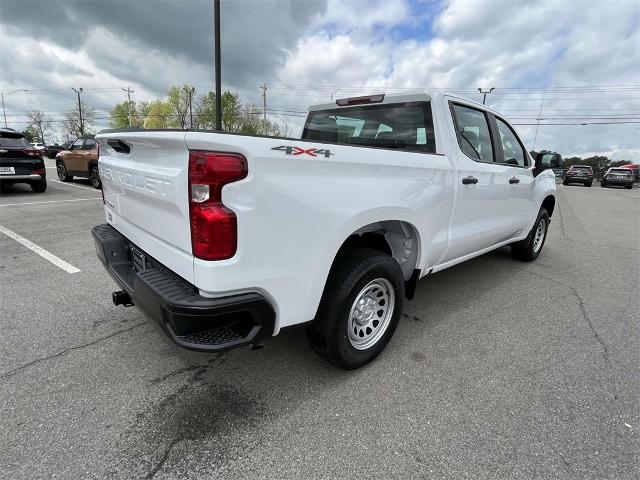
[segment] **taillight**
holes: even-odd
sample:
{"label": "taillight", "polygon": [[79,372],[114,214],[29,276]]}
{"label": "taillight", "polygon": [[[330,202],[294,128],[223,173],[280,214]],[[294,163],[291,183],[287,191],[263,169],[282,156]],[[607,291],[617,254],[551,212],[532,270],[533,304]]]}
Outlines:
{"label": "taillight", "polygon": [[34,157],[37,156],[41,156],[41,151],[37,149],[23,149],[23,151],[26,155]]}
{"label": "taillight", "polygon": [[248,172],[248,166],[245,157],[239,154],[191,150],[189,157],[189,176],[190,218],[192,250],[194,256],[204,260],[221,260],[230,258],[235,254],[237,247],[237,222],[235,213],[223,205],[221,196],[223,185],[238,181],[246,177]]}

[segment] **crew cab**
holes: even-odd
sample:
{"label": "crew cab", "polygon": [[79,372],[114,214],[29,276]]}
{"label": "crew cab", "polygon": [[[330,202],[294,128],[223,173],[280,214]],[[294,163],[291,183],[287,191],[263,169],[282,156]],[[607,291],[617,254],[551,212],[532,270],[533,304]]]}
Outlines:
{"label": "crew cab", "polygon": [[534,163],[512,126],[502,115],[480,104],[439,92],[411,95],[377,95],[344,99],[310,107],[301,139],[275,138],[206,131],[106,130],[97,135],[106,221],[92,230],[98,256],[121,290],[112,293],[115,305],[136,306],[155,321],[176,344],[189,349],[214,352],[263,341],[292,325],[306,323],[311,346],[324,358],[344,369],[358,368],[376,357],[389,341],[399,321],[405,300],[411,299],[419,279],[508,244],[516,260],[533,261],[542,250],[554,210],[556,191],[554,173]]}

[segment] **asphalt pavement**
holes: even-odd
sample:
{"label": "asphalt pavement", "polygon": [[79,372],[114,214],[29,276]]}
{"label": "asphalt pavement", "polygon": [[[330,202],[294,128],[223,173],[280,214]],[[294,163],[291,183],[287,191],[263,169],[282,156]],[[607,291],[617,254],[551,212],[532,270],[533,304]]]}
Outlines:
{"label": "asphalt pavement", "polygon": [[0,234],[0,479],[60,478],[133,478],[318,479],[322,478],[633,479],[640,469],[640,190],[605,189],[558,185],[558,203],[544,251],[533,264],[513,261],[505,248],[421,280],[415,299],[408,303],[395,336],[378,360],[357,371],[343,372],[322,361],[310,350],[302,327],[287,329],[260,350],[245,348],[215,355],[185,351],[173,345],[135,308],[113,307],[109,294],[116,288],[97,259],[89,229],[104,221],[100,194],[84,180],[62,185],[51,168],[47,193],[34,195],[27,186],[1,187],[0,225],[81,271],[70,274],[7,234]]}

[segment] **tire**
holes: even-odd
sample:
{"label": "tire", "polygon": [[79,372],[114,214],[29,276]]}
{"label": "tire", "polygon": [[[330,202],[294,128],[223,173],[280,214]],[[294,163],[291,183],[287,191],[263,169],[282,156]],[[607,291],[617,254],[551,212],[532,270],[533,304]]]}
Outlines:
{"label": "tire", "polygon": [[68,174],[64,161],[57,161],[56,166],[58,177],[62,182],[68,182],[72,180],[73,176]]}
{"label": "tire", "polygon": [[628,189],[632,189],[633,187],[633,185],[627,185],[626,188]]}
{"label": "tire", "polygon": [[93,187],[97,189],[101,189],[101,179],[100,179],[97,166],[92,166],[89,170],[89,176],[90,182]]}
{"label": "tire", "polygon": [[[550,220],[547,210],[545,208],[541,208],[534,224],[526,239],[511,245],[511,250],[513,258],[523,261],[533,261],[538,257],[544,245],[548,231]],[[543,229],[542,234],[542,240],[538,239],[537,235],[539,227]],[[544,222],[544,227],[540,227],[541,222]]]}
{"label": "tire", "polygon": [[567,184],[569,183],[565,180],[563,180],[562,184],[565,186],[569,185]]}
{"label": "tire", "polygon": [[587,188],[588,187],[592,187],[592,182],[587,183],[585,184]]}
{"label": "tire", "polygon": [[605,182],[601,182],[601,187],[604,188],[606,187],[606,183]]}
{"label": "tire", "polygon": [[[395,259],[377,250],[366,248],[354,248],[341,253],[331,269],[315,320],[307,330],[307,334],[314,351],[326,360],[340,368],[349,370],[358,368],[370,362],[380,354],[391,338],[398,324],[404,306],[404,280],[401,269]],[[358,298],[364,303],[364,314],[355,306]],[[359,314],[363,324],[356,319]]]}
{"label": "tire", "polygon": [[30,183],[31,188],[34,192],[38,193],[42,193],[46,191],[47,187],[47,183],[46,178],[42,180]]}

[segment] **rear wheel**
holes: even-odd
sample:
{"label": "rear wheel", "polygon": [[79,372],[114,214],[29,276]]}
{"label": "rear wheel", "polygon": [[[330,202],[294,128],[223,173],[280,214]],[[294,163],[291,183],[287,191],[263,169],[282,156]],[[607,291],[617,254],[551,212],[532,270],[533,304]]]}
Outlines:
{"label": "rear wheel", "polygon": [[307,331],[313,349],[322,357],[338,367],[345,369],[359,368],[374,359],[385,347],[394,333],[402,312],[404,301],[404,279],[399,266],[395,259],[377,250],[365,248],[347,250],[338,257],[330,273],[316,318]]}
{"label": "rear wheel", "polygon": [[592,182],[589,182],[585,184],[587,187],[591,187],[592,186]]}
{"label": "rear wheel", "polygon": [[568,182],[565,180],[563,180],[562,184],[566,186],[567,184],[568,186]]}
{"label": "rear wheel", "polygon": [[90,182],[93,187],[97,189],[101,188],[101,182],[98,169],[97,166],[91,166],[89,172]]}
{"label": "rear wheel", "polygon": [[545,208],[541,208],[533,227],[525,239],[511,245],[512,256],[516,259],[523,261],[532,261],[536,259],[542,250],[548,231],[550,220],[547,210]]}
{"label": "rear wheel", "polygon": [[632,189],[633,187],[632,183],[631,185],[627,185],[626,188],[628,189]]}
{"label": "rear wheel", "polygon": [[64,161],[58,161],[56,165],[58,177],[63,182],[68,182],[72,180],[73,176],[68,174]]}
{"label": "rear wheel", "polygon": [[37,193],[42,193],[46,191],[47,187],[47,183],[46,179],[42,179],[42,180],[30,183],[30,185],[33,191]]}
{"label": "rear wheel", "polygon": [[601,186],[602,188],[606,187],[606,183],[603,181],[601,181]]}

